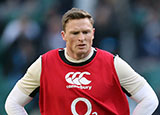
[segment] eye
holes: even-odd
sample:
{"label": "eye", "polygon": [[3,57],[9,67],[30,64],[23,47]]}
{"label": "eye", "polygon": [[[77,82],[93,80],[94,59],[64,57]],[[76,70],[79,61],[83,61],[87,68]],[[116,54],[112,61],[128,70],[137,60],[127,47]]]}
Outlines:
{"label": "eye", "polygon": [[83,34],[87,34],[91,32],[89,31],[83,31]]}
{"label": "eye", "polygon": [[76,35],[80,33],[78,32],[73,32],[72,34]]}
{"label": "eye", "polygon": [[88,32],[87,31],[83,31],[83,34],[87,34]]}

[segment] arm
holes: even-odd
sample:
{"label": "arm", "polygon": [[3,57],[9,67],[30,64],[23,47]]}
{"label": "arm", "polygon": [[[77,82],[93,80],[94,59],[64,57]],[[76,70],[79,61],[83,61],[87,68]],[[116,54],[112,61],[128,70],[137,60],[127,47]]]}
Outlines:
{"label": "arm", "polygon": [[8,115],[28,115],[24,108],[25,105],[29,103],[32,99],[31,97],[25,94],[19,89],[17,85],[15,85],[15,86],[12,90],[7,98],[5,105],[5,108]]}
{"label": "arm", "polygon": [[128,92],[131,98],[137,102],[137,105],[135,109],[134,110],[133,115],[150,115],[154,112],[158,105],[158,100],[156,95],[153,90],[144,78],[133,70],[127,63],[118,56],[116,56],[114,60],[114,63],[116,71],[120,81],[121,86]]}
{"label": "arm", "polygon": [[156,109],[158,105],[158,100],[156,95],[152,89],[147,82],[143,87],[144,88],[142,88],[135,94],[131,96],[131,99],[135,100],[138,104],[137,105],[133,112],[133,115],[151,115]]}
{"label": "arm", "polygon": [[5,108],[8,115],[27,115],[27,113],[24,108],[24,106],[30,102],[33,98],[35,94],[35,92],[40,85],[40,81],[41,65],[41,57],[37,59],[28,69],[25,75],[17,82],[15,86],[12,90],[7,98],[5,105]]}

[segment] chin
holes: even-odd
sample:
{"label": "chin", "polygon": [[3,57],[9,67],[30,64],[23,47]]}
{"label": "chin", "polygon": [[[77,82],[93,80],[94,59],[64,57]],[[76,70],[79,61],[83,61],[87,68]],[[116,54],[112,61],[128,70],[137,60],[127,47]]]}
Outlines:
{"label": "chin", "polygon": [[79,50],[78,49],[77,54],[87,54],[89,51],[85,49],[81,49],[83,50]]}

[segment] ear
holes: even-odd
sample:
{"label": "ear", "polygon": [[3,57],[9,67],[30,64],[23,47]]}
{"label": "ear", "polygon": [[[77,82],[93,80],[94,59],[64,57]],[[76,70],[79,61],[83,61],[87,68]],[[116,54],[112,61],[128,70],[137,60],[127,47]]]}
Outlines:
{"label": "ear", "polygon": [[61,31],[61,35],[64,41],[66,41],[65,36],[65,32],[63,31]]}
{"label": "ear", "polygon": [[93,38],[94,40],[95,29],[94,27],[93,30]]}

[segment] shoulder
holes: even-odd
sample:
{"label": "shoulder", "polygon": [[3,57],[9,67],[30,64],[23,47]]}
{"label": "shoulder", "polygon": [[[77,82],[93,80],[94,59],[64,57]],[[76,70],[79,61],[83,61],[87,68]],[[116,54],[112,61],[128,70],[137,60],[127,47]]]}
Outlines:
{"label": "shoulder", "polygon": [[63,48],[57,48],[59,49],[54,49],[47,52],[42,55],[42,58],[49,57],[51,57],[57,55],[59,51],[64,50]]}
{"label": "shoulder", "polygon": [[96,57],[95,59],[98,60],[105,65],[111,65],[113,68],[114,66],[113,67],[114,63],[114,55],[111,53],[107,51],[100,49],[96,48],[97,52]]}
{"label": "shoulder", "polygon": [[61,49],[52,49],[54,50],[50,50],[44,53],[42,56],[45,55],[53,54],[60,50]]}
{"label": "shoulder", "polygon": [[105,50],[104,50],[98,48],[94,48],[96,49],[98,54],[102,56],[105,56],[113,58],[114,56],[112,53]]}

